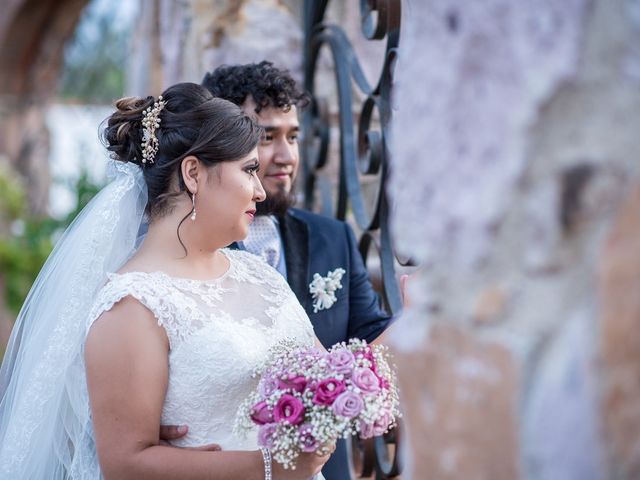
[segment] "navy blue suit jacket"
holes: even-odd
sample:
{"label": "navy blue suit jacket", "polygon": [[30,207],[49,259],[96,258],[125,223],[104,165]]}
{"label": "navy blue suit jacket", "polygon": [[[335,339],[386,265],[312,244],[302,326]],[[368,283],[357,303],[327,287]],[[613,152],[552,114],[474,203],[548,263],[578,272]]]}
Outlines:
{"label": "navy blue suit jacket", "polygon": [[[391,321],[391,317],[380,308],[378,295],[374,292],[361,256],[352,230],[346,223],[307,211],[291,208],[284,217],[280,218],[280,229],[284,245],[288,282],[310,319],[317,337],[326,348],[354,337],[372,341],[381,334]],[[336,303],[329,308],[313,313],[313,299],[309,291],[309,286],[315,273],[325,276],[337,268],[342,268],[346,271],[341,280],[342,288],[336,291]],[[323,474],[327,480],[350,480],[348,453],[345,440],[339,440],[336,450],[322,470]]]}
{"label": "navy blue suit jacket", "polygon": [[[354,337],[372,341],[381,334],[388,325],[391,317],[380,308],[378,296],[372,287],[352,230],[346,223],[303,210],[291,208],[284,217],[280,218],[280,229],[284,245],[288,282],[313,324],[316,335],[327,349],[334,344]],[[342,268],[346,271],[341,280],[342,288],[336,291],[336,303],[329,308],[314,313],[312,296],[309,292],[309,286],[315,273],[323,277],[337,268]]]}

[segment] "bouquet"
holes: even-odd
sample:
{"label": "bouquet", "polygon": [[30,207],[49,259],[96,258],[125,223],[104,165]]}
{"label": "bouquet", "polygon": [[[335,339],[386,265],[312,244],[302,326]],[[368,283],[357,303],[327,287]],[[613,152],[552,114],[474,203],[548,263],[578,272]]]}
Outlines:
{"label": "bouquet", "polygon": [[253,373],[260,378],[257,388],[240,406],[235,425],[237,433],[247,432],[258,426],[258,445],[269,448],[274,459],[286,468],[295,468],[295,460],[301,452],[330,453],[336,440],[357,433],[362,439],[384,434],[393,427],[399,414],[398,406],[399,402],[395,374],[389,366],[387,348],[381,345],[368,345],[366,341],[354,339],[346,343],[336,344],[327,352],[314,347],[301,347],[287,341],[281,342],[271,349],[267,361]]}

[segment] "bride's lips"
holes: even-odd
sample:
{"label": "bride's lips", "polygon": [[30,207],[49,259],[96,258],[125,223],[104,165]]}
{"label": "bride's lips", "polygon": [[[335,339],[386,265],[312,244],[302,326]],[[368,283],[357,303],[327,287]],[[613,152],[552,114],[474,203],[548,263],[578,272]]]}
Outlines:
{"label": "bride's lips", "polygon": [[252,219],[254,218],[256,211],[256,209],[249,209],[251,210],[247,210],[245,213]]}

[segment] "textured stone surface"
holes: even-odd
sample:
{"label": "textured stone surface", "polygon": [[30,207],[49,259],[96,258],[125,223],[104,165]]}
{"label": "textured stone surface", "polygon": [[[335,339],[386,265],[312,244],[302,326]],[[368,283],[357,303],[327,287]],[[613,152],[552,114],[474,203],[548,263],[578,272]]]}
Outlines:
{"label": "textured stone surface", "polygon": [[[526,163],[524,133],[539,104],[561,82],[574,72],[580,38],[579,24],[587,0],[552,2],[495,0],[462,4],[453,0],[438,0],[427,2],[413,2],[407,6],[403,28],[403,53],[398,68],[396,102],[400,111],[394,129],[394,143],[402,153],[394,161],[391,187],[398,203],[419,205],[421,214],[430,221],[415,223],[412,209],[399,209],[393,221],[396,228],[412,223],[414,227],[398,238],[399,249],[416,254],[423,262],[445,255],[457,263],[471,267],[487,256],[497,220],[508,204],[504,201],[510,194]],[[403,173],[416,168],[416,160],[422,158],[418,175],[409,176]],[[421,188],[412,188],[416,177],[421,178]],[[423,246],[416,253],[411,247],[416,244]]]}
{"label": "textured stone surface", "polygon": [[[518,367],[514,393],[517,470],[524,480],[638,478],[640,411],[640,349],[635,341],[640,313],[637,194],[619,214],[620,205],[638,179],[640,168],[635,151],[640,151],[640,3],[633,1],[516,2],[507,0],[472,3],[437,1],[411,3],[404,11],[401,57],[396,78],[393,175],[389,190],[395,206],[393,234],[401,251],[422,261],[423,273],[410,287],[411,305],[388,337],[401,354],[401,369],[408,369],[436,344],[444,348],[451,343],[440,334],[442,327],[462,331],[472,344],[501,348]],[[449,386],[424,367],[420,387],[412,385],[407,416],[415,441],[427,439],[433,400],[426,394],[435,387],[443,397],[463,381],[453,375]],[[470,425],[477,445],[482,446],[481,433],[508,425],[505,414]],[[413,449],[411,478],[426,478],[433,468]],[[477,463],[477,472],[455,478],[470,478],[485,474],[486,464]],[[442,412],[444,422],[456,419],[457,409]],[[436,454],[448,458],[440,444]]]}
{"label": "textured stone surface", "polygon": [[302,79],[302,23],[299,17],[300,12],[287,2],[275,0],[191,0],[187,1],[169,0],[154,0],[141,3],[140,18],[140,28],[134,40],[134,47],[130,62],[129,91],[137,96],[150,90],[161,90],[172,84],[182,81],[201,82],[204,73],[223,64],[258,62],[267,58],[280,66],[291,70],[295,77]]}
{"label": "textured stone surface", "polygon": [[606,480],[602,443],[600,436],[601,427],[598,398],[598,383],[595,359],[597,332],[594,311],[588,305],[567,313],[567,318],[558,318],[558,331],[540,345],[538,355],[529,355],[529,364],[527,388],[520,391],[522,401],[520,419],[522,434],[522,451],[525,469],[530,479],[541,480],[577,479],[584,480]]}
{"label": "textured stone surface", "polygon": [[499,345],[474,339],[472,335],[455,327],[441,325],[433,328],[428,340],[419,351],[395,354],[399,365],[406,428],[413,461],[403,478],[439,480],[450,479],[500,480],[516,480],[520,477],[518,463],[517,403],[518,399],[518,368],[512,355]]}
{"label": "textured stone surface", "polygon": [[612,470],[612,478],[640,478],[640,342],[637,337],[640,330],[640,218],[640,186],[635,186],[618,215],[602,252],[602,263],[600,280],[601,310],[600,324],[603,379],[603,417]]}

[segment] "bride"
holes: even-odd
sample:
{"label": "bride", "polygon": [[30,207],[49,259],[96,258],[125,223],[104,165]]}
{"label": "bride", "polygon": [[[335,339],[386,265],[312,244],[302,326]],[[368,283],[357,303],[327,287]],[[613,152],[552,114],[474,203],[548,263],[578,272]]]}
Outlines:
{"label": "bride", "polygon": [[[115,160],[116,178],[89,204],[63,236],[38,277],[20,313],[0,373],[0,479],[301,479],[316,476],[328,457],[302,453],[294,471],[273,464],[267,449],[258,449],[256,435],[241,439],[233,433],[236,408],[255,386],[251,371],[263,361],[271,344],[288,337],[310,346],[316,341],[309,320],[281,275],[251,254],[222,248],[245,237],[257,205],[266,196],[256,174],[258,169],[257,148],[262,131],[232,103],[214,97],[202,86],[186,83],[173,86],[156,99],[125,98],[116,103],[117,110],[108,120],[103,137]],[[209,451],[163,445],[159,441],[160,424],[189,424],[189,433],[177,445],[188,448],[216,442],[223,451]]]}

